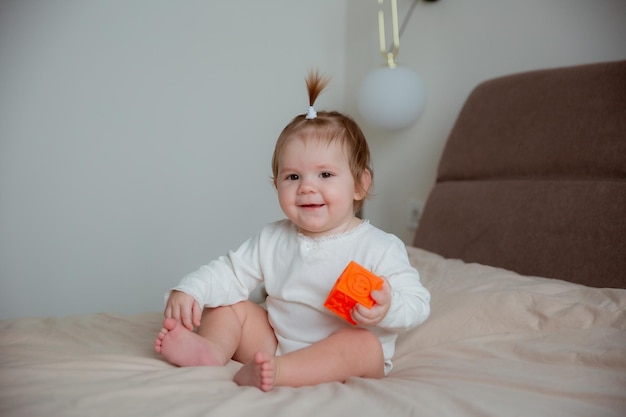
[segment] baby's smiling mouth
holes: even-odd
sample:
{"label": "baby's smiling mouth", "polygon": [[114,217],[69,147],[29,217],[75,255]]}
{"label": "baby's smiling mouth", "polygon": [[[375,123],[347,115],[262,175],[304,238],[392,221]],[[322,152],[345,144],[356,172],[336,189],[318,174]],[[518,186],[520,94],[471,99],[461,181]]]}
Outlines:
{"label": "baby's smiling mouth", "polygon": [[300,207],[307,208],[317,208],[322,207],[325,205],[323,204],[301,204]]}

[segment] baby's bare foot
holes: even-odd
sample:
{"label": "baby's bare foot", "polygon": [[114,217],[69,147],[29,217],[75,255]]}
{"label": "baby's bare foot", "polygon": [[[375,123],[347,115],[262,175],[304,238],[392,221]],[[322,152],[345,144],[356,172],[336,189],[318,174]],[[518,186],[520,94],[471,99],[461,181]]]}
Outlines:
{"label": "baby's bare foot", "polygon": [[163,323],[163,327],[157,336],[154,346],[156,352],[162,354],[167,361],[171,363],[182,367],[189,366],[221,366],[225,364],[226,360],[222,359],[218,348],[210,341],[187,329],[179,322],[172,318],[166,318]]}
{"label": "baby's bare foot", "polygon": [[234,381],[239,385],[254,386],[266,392],[271,390],[277,383],[278,371],[278,361],[275,357],[263,352],[257,352],[252,360],[244,365],[234,376]]}

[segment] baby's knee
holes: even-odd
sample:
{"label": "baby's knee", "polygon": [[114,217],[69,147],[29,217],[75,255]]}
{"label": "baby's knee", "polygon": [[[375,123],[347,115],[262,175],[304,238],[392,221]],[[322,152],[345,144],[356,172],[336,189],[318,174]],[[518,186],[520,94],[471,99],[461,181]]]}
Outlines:
{"label": "baby's knee", "polygon": [[347,349],[344,353],[353,358],[358,358],[357,363],[361,369],[359,376],[374,378],[379,378],[384,376],[384,355],[382,345],[377,335],[369,330],[361,328],[344,328],[334,333],[344,337]]}
{"label": "baby's knee", "polygon": [[373,332],[369,330],[365,329],[355,329],[360,332],[359,333],[359,339],[364,343],[368,345],[372,345],[380,347],[382,349],[380,341],[377,335]]}
{"label": "baby's knee", "polygon": [[368,329],[358,328],[344,328],[336,331],[335,333],[344,337],[347,343],[351,348],[351,350],[365,352],[373,358],[377,358],[378,357],[383,358],[383,352],[382,345],[377,335]]}
{"label": "baby's knee", "polygon": [[235,314],[238,318],[242,324],[249,318],[258,316],[267,317],[267,312],[261,307],[257,304],[249,300],[245,300],[226,307],[231,309]]}

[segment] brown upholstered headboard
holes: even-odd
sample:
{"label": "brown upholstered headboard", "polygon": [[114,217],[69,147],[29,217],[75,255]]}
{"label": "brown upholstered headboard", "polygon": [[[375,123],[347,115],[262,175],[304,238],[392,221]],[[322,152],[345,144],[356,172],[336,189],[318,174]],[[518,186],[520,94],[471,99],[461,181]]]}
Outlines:
{"label": "brown upholstered headboard", "polygon": [[439,167],[437,180],[431,192],[413,242],[415,246],[452,258],[506,268],[524,274],[563,279],[591,286],[626,288],[626,61],[620,61],[528,72],[501,77],[481,83],[469,96],[448,139]]}

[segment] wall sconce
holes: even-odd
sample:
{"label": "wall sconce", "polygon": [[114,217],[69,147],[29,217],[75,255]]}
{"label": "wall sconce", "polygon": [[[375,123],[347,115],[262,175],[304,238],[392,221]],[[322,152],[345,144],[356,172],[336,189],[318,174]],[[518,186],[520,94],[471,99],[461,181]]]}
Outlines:
{"label": "wall sconce", "polygon": [[[398,66],[395,61],[399,50],[400,33],[404,28],[413,9],[419,0],[414,1],[403,23],[402,30],[398,28],[397,0],[391,0],[393,47],[387,50],[385,38],[385,22],[383,10],[378,10],[379,44],[381,53],[386,61],[384,66],[370,71],[364,78],[358,93],[358,99],[357,104],[359,112],[369,123],[379,128],[389,130],[398,130],[406,128],[415,122],[423,111],[425,104],[425,94],[423,84],[415,72],[410,68]],[[378,0],[379,8],[385,0]]]}

